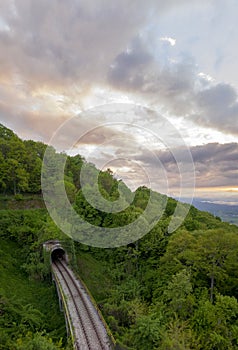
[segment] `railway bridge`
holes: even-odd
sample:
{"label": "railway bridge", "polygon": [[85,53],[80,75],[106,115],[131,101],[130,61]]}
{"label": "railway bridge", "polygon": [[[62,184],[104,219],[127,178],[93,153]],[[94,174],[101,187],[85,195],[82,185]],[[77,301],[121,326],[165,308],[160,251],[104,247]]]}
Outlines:
{"label": "railway bridge", "polygon": [[64,313],[66,322],[67,332],[71,336],[73,344],[75,350],[110,350],[115,348],[115,344],[113,338],[108,334],[106,324],[83,283],[78,276],[75,275],[68,265],[68,257],[67,253],[59,241],[55,240],[44,242],[44,249],[50,253],[50,258],[52,270],[52,278],[55,283],[59,299],[60,308]]}

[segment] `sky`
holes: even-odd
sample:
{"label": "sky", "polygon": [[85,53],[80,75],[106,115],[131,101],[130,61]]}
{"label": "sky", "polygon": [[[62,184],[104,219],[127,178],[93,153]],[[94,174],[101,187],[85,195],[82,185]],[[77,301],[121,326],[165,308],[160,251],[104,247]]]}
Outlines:
{"label": "sky", "polygon": [[0,122],[13,130],[22,138],[43,141],[72,154],[79,153],[102,169],[111,168],[117,178],[122,178],[133,190],[142,184],[172,196],[210,198],[238,203],[238,71],[237,22],[238,4],[236,0],[135,0],[112,1],[108,0],[38,0],[0,0]]}

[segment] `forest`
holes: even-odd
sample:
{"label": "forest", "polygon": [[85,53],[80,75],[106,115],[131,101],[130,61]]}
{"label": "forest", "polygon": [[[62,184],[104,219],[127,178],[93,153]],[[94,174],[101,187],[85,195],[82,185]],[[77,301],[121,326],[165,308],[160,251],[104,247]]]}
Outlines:
{"label": "forest", "polygon": [[[45,256],[41,243],[56,238],[62,241],[70,255],[72,267],[83,279],[97,303],[117,343],[117,349],[134,350],[187,350],[191,349],[211,350],[238,349],[238,227],[221,221],[219,217],[198,210],[192,206],[181,226],[171,233],[168,228],[177,204],[176,200],[157,193],[153,193],[153,209],[160,211],[166,198],[166,204],[163,214],[157,224],[143,237],[132,243],[116,248],[96,248],[73,240],[60,231],[49,215],[44,205],[41,192],[41,168],[46,145],[40,142],[22,140],[10,130],[0,124],[0,251],[0,349],[33,350],[73,349],[66,335],[64,316],[60,313],[55,289],[51,281],[49,257]],[[65,167],[64,183],[68,198],[77,213],[85,220],[98,227],[113,227],[124,226],[139,217],[146,207],[152,191],[143,186],[135,190],[133,202],[123,211],[116,213],[107,213],[93,207],[87,201],[80,185],[80,170],[86,162],[82,156],[67,156]],[[109,169],[100,173],[98,180],[99,191],[105,199],[113,203],[119,196],[118,188],[119,184]],[[129,203],[131,192],[124,183],[124,200]],[[55,159],[60,159],[62,155],[51,149]],[[97,171],[93,164],[89,164],[92,173]],[[54,186],[58,186],[57,179],[53,179]],[[88,196],[92,189],[88,188]]]}

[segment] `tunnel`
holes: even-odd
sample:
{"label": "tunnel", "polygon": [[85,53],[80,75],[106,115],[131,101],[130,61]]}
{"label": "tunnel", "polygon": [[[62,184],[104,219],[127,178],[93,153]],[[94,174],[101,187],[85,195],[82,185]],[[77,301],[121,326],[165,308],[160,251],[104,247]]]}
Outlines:
{"label": "tunnel", "polygon": [[51,253],[51,261],[53,262],[57,260],[66,260],[66,255],[64,249],[60,247],[53,249]]}

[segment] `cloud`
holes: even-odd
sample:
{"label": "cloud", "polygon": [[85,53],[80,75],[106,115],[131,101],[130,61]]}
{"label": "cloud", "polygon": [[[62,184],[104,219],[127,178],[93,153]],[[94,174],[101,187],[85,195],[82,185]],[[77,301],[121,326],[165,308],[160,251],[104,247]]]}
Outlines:
{"label": "cloud", "polygon": [[[91,154],[89,160],[96,164],[101,169],[111,168],[116,176],[124,180],[133,190],[142,185],[150,187],[162,193],[166,193],[172,195],[178,195],[182,185],[183,191],[188,191],[189,195],[192,195],[191,185],[193,185],[192,176],[195,169],[195,173],[196,191],[211,188],[210,195],[213,196],[212,188],[216,189],[228,187],[237,187],[238,169],[238,143],[232,143],[225,144],[213,143],[192,147],[190,149],[194,164],[194,169],[192,164],[187,157],[187,149],[182,148],[166,150],[152,149],[148,149],[144,147],[135,139],[130,143],[126,135],[123,135],[124,141],[119,142],[117,145],[108,143],[110,147],[100,149],[100,145],[95,143],[95,139],[91,139],[91,145],[96,145]],[[108,136],[110,139],[110,130],[107,130]],[[181,184],[181,173],[183,177],[183,181]],[[111,135],[113,140],[113,129]]]}
{"label": "cloud", "polygon": [[143,100],[156,107],[160,107],[165,112],[171,115],[181,117],[186,117],[200,126],[207,127],[229,134],[238,135],[238,108],[237,91],[233,86],[227,83],[216,83],[214,79],[204,73],[199,73],[197,65],[191,57],[183,55],[173,61],[168,59],[166,64],[160,65],[160,62],[156,61],[150,50],[146,45],[142,38],[137,38],[136,43],[132,45],[130,50],[124,51],[117,56],[109,71],[108,78],[109,83],[115,88],[125,91],[138,96]]}
{"label": "cloud", "polygon": [[[182,57],[178,60],[169,64],[160,66],[159,62],[156,62],[154,57],[150,56],[145,46],[138,51],[134,50],[128,52],[124,52],[117,57],[109,73],[109,83],[113,85],[116,88],[136,94],[146,101],[155,105],[164,107],[164,110],[179,116],[183,116],[191,112],[196,80],[196,68],[193,60],[189,57]],[[136,62],[132,67],[124,62],[120,62],[119,58],[122,55],[127,58],[126,62],[134,61],[136,56]],[[141,57],[148,59],[143,61]]]}
{"label": "cloud", "polygon": [[[238,170],[238,144],[236,143],[223,144],[215,143],[210,143],[210,144],[192,147],[190,149],[194,163],[196,178],[196,187],[205,187],[228,186],[237,186]],[[174,150],[166,151],[157,151],[156,154],[161,163],[166,170],[168,176],[173,183],[179,185],[179,165],[176,161],[174,155],[180,160],[185,163],[187,158],[184,155],[186,151],[182,148]],[[136,159],[147,165],[152,171],[156,171],[156,165],[153,158],[148,152],[144,152],[137,155]],[[192,172],[191,165],[190,163],[187,172],[188,174]],[[186,170],[186,167],[182,168]]]}
{"label": "cloud", "polygon": [[238,134],[238,109],[237,92],[231,85],[223,83],[219,83],[221,84],[212,85],[208,88],[197,93],[195,97],[195,101],[197,106],[198,113],[194,118],[196,122],[202,125],[210,127],[214,127],[219,130],[227,132],[233,134]]}
{"label": "cloud", "polygon": [[25,139],[32,139],[39,140],[44,142],[48,142],[55,131],[63,122],[69,118],[69,116],[63,113],[56,116],[46,112],[44,113],[40,113],[36,111],[30,111],[18,110],[8,104],[4,104],[0,102],[0,118],[3,123],[9,127],[13,129],[17,129],[19,136]]}
{"label": "cloud", "polygon": [[138,87],[144,84],[145,78],[142,73],[144,67],[147,67],[153,59],[150,53],[147,51],[141,38],[137,37],[133,39],[131,44],[127,50],[120,53],[116,58],[111,66],[108,77],[109,83],[117,87],[124,87],[126,86],[131,89],[138,89]]}
{"label": "cloud", "polygon": [[176,39],[169,37],[161,37],[160,40],[166,42],[168,42],[171,46],[175,46],[176,42]]}
{"label": "cloud", "polygon": [[[106,0],[85,0],[81,1],[43,0],[36,2],[32,0],[12,1],[2,0],[0,6],[0,86],[2,119],[10,126],[16,125],[21,132],[32,129],[32,134],[36,135],[38,127],[41,138],[46,140],[57,126],[73,114],[75,110],[69,110],[70,106],[80,109],[82,101],[97,87],[105,89],[105,96],[108,92],[116,91],[135,96],[140,102],[161,108],[162,112],[184,118],[188,118],[199,125],[219,130],[225,133],[238,134],[237,116],[238,106],[236,89],[228,84],[211,81],[206,73],[201,74],[194,59],[189,55],[181,51],[175,43],[176,37],[172,32],[167,35],[157,30],[151,34],[153,26],[158,25],[165,12],[174,9],[176,13],[179,6],[194,8],[190,1],[186,0],[178,2],[174,0],[164,0],[134,1],[124,0],[117,2]],[[156,116],[144,116],[149,123],[157,123]],[[62,101],[57,100],[57,95],[62,96]],[[56,95],[55,99],[51,96],[52,91]],[[43,128],[48,121],[49,127]]]}
{"label": "cloud", "polygon": [[206,85],[206,82],[210,82],[215,80],[209,75],[202,72],[201,72],[197,75],[200,77],[204,79]]}
{"label": "cloud", "polygon": [[148,23],[157,14],[177,4],[175,0],[166,1],[162,0],[158,1],[149,0],[146,4],[143,0],[135,1],[123,0],[119,3],[106,0],[92,1],[85,0],[79,2],[71,0],[66,2],[62,0],[54,0],[50,1],[44,0],[37,2],[30,0],[23,0],[19,2],[10,2],[4,1],[1,5],[1,17],[9,29],[0,31],[0,54],[1,63],[10,71],[17,71],[28,81],[33,85],[50,84],[63,84],[67,85],[71,83],[88,84],[93,83],[92,79],[98,81],[105,76],[106,71],[114,59]]}
{"label": "cloud", "polygon": [[[86,95],[92,94],[93,87],[101,87],[107,90],[122,89],[126,95],[129,90],[149,97],[154,84],[154,69],[157,65],[153,55],[153,48],[148,48],[144,35],[147,30],[148,23],[152,24],[168,10],[179,5],[176,0],[167,1],[163,0],[135,1],[123,0],[119,2],[112,2],[108,0],[90,1],[83,1],[43,0],[36,2],[31,0],[11,1],[2,0],[0,6],[0,65],[0,86],[2,103],[5,105],[2,117],[11,127],[15,124],[18,131],[39,127],[39,134],[46,140],[49,136],[50,127],[46,129],[44,137],[42,127],[47,119],[50,124],[58,126],[58,121],[64,120],[72,115],[72,111],[67,110],[70,104],[78,104],[79,108]],[[185,89],[186,79],[174,83],[172,69],[167,73],[162,68],[160,77],[161,81],[159,93],[165,90],[166,99],[170,99],[168,89],[176,90],[179,95],[179,89]],[[64,104],[58,101],[52,102],[51,92],[63,96]],[[189,0],[183,0],[180,4],[187,4]],[[183,71],[184,77],[186,68],[179,67]]]}

